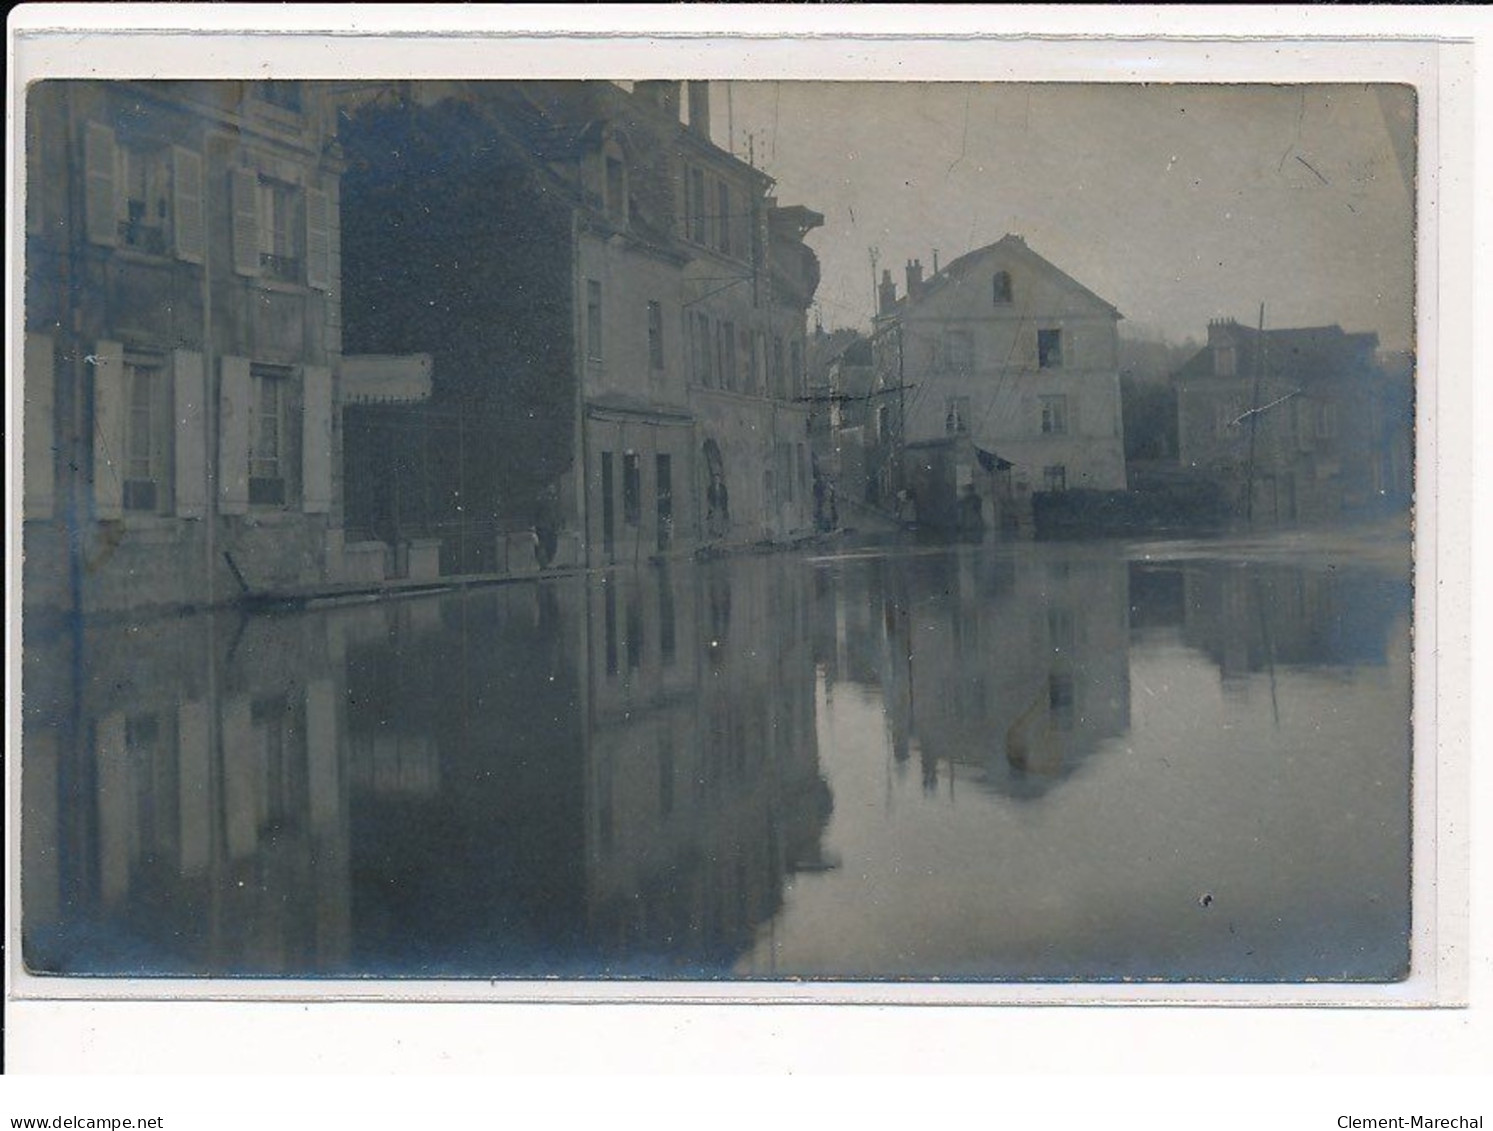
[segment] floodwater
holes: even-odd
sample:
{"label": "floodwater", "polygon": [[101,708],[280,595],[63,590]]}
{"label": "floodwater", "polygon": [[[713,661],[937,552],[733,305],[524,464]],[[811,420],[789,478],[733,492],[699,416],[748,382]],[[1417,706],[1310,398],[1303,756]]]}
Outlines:
{"label": "floodwater", "polygon": [[35,974],[647,978],[1394,980],[1407,972],[1410,917],[1410,591],[1408,549],[1375,539],[1283,537],[1250,543],[1066,544],[865,548],[654,566],[278,615],[226,615],[93,625],[26,639],[22,919],[25,962]]}

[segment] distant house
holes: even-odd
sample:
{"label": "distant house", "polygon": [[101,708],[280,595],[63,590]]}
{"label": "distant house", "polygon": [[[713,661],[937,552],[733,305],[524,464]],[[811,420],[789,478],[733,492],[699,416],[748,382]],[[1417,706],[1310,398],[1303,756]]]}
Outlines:
{"label": "distant house", "polygon": [[1321,520],[1368,506],[1409,502],[1409,385],[1394,382],[1376,363],[1377,336],[1372,333],[1345,333],[1338,325],[1259,331],[1230,319],[1211,322],[1207,344],[1174,375],[1178,404],[1178,442],[1181,467],[1221,484],[1238,516],[1269,521]]}
{"label": "distant house", "polygon": [[[806,531],[813,522],[804,357],[804,315],[819,280],[818,262],[801,240],[822,218],[808,209],[777,206],[768,176],[711,142],[706,84],[659,81],[636,82],[631,92],[606,82],[489,82],[361,84],[347,90],[344,132],[350,163],[344,202],[348,272],[348,347],[369,354],[430,354],[434,370],[430,403],[406,411],[399,538],[440,540],[441,572],[517,572],[526,565],[638,563],[710,540],[752,541]],[[349,518],[379,538],[391,527],[381,511]]]}
{"label": "distant house", "polygon": [[903,394],[882,407],[900,417],[901,446],[967,435],[974,447],[1010,462],[1016,498],[1077,488],[1123,489],[1126,484],[1117,360],[1118,310],[1029,248],[1021,236],[1009,235],[959,258],[924,281],[919,260],[907,264],[907,294],[899,298],[889,272],[883,274],[876,328],[878,371],[900,375]]}
{"label": "distant house", "polygon": [[85,613],[220,603],[244,592],[312,586],[339,579],[342,568],[339,396],[341,278],[338,221],[341,160],[331,108],[317,85],[288,81],[58,81],[35,84],[27,91],[25,347],[24,584],[26,605]]}

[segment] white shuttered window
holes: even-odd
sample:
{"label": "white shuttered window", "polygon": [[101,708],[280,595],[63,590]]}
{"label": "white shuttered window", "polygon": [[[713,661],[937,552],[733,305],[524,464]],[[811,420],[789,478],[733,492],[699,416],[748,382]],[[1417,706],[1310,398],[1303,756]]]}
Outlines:
{"label": "white shuttered window", "polygon": [[116,192],[115,182],[117,159],[117,149],[113,130],[100,124],[89,122],[85,134],[85,223],[88,239],[94,243],[113,247],[117,242]]}
{"label": "white shuttered window", "polygon": [[330,261],[331,226],[329,193],[316,189],[308,189],[306,193],[306,281],[309,286],[323,291],[330,289],[331,278]]}
{"label": "white shuttered window", "polygon": [[259,187],[257,175],[251,170],[235,169],[230,171],[230,187],[232,214],[232,257],[234,271],[239,275],[256,276],[260,274]]}

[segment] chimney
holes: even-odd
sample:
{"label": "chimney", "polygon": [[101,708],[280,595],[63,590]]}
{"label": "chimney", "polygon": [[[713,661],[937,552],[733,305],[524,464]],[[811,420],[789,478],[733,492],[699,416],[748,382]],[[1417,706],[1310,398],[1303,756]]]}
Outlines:
{"label": "chimney", "polygon": [[656,109],[666,116],[677,122],[679,118],[680,108],[680,82],[676,80],[644,80],[634,83],[634,93],[640,100]]}
{"label": "chimney", "polygon": [[687,83],[688,93],[688,107],[689,113],[688,128],[693,132],[708,140],[711,136],[710,125],[709,82],[702,80],[692,80]]}
{"label": "chimney", "polygon": [[889,313],[896,300],[896,288],[891,276],[889,269],[884,269],[879,287],[879,312],[883,314]]}
{"label": "chimney", "polygon": [[937,276],[939,272],[939,252],[937,248],[933,249],[932,264],[932,275]]}
{"label": "chimney", "polygon": [[907,292],[909,298],[914,300],[919,297],[922,289],[922,267],[920,259],[908,260],[906,268]]}

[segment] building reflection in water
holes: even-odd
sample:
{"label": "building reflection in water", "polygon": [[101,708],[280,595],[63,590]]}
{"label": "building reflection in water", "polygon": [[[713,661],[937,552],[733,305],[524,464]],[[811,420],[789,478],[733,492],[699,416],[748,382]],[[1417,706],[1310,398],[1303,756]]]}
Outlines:
{"label": "building reflection in water", "polygon": [[914,761],[925,789],[953,788],[956,777],[974,777],[983,787],[1012,796],[1037,797],[1078,769],[1104,742],[1125,732],[1129,721],[1127,571],[1114,555],[1033,552],[1026,546],[1018,554],[963,551],[824,563],[820,583],[830,578],[841,599],[819,605],[819,616],[836,627],[821,629],[815,639],[836,642],[821,653],[831,684],[838,679],[880,689],[892,756],[901,773]]}
{"label": "building reflection in water", "polygon": [[714,564],[672,575],[660,567],[277,617],[214,616],[92,626],[80,637],[28,635],[24,665],[23,934],[26,965],[36,973],[460,976],[711,976],[722,973],[780,903],[786,874],[815,865],[831,799],[817,763],[807,572],[784,563]]}

